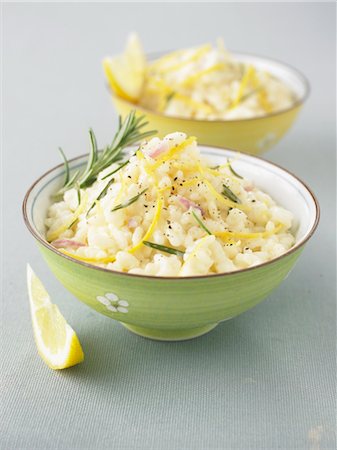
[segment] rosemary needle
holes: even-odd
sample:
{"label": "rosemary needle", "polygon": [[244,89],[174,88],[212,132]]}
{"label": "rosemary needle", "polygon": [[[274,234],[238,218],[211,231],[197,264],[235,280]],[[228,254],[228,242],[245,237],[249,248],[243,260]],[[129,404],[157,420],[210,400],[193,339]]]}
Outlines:
{"label": "rosemary needle", "polygon": [[91,205],[86,214],[86,216],[87,218],[89,213],[95,205],[97,201],[101,200],[106,194],[108,190],[108,189],[115,180],[112,178],[105,186],[100,193],[93,203]]}
{"label": "rosemary needle", "polygon": [[120,164],[120,166],[112,171],[113,172],[108,173],[108,174],[101,178],[103,180],[114,174],[124,167],[129,163],[129,160],[126,160],[124,163]]}
{"label": "rosemary needle", "polygon": [[127,201],[116,206],[110,211],[113,212],[126,207],[132,204],[138,200],[140,196],[144,194],[147,190],[149,188],[146,188],[138,194],[133,197]]}
{"label": "rosemary needle", "polygon": [[143,244],[149,247],[166,253],[173,254],[178,256],[182,256],[186,253],[182,251],[174,248],[161,245],[157,244],[147,241],[143,241]]}
{"label": "rosemary needle", "polygon": [[223,186],[223,190],[222,194],[225,196],[229,199],[236,203],[241,203],[240,199],[230,190],[231,189],[224,185]]}
{"label": "rosemary needle", "polygon": [[197,222],[204,231],[206,231],[207,234],[212,235],[212,234],[208,228],[206,226],[200,219],[195,212],[196,211],[192,211],[192,214]]}
{"label": "rosemary needle", "polygon": [[236,172],[231,165],[229,160],[227,160],[228,166],[233,175],[240,179],[243,179],[243,177]]}
{"label": "rosemary needle", "polygon": [[64,162],[64,171],[65,171],[63,187],[64,187],[68,184],[70,175],[70,171],[68,161],[61,147],[58,148],[60,149],[58,149],[61,155]]}

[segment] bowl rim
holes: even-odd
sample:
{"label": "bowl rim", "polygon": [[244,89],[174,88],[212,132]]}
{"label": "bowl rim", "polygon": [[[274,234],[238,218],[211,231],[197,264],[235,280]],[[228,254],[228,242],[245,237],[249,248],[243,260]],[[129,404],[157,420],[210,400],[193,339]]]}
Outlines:
{"label": "bowl rim", "polygon": [[[320,208],[319,203],[315,195],[309,186],[297,176],[290,171],[275,163],[257,156],[248,154],[244,154],[245,157],[258,160],[277,168],[296,179],[309,193],[315,206],[315,219],[313,224],[306,236],[283,254],[277,257],[263,263],[246,268],[228,272],[213,274],[188,276],[186,277],[171,276],[167,277],[163,276],[135,274],[128,273],[97,266],[96,265],[73,258],[63,253],[54,247],[39,234],[29,220],[27,212],[27,203],[33,189],[40,181],[54,171],[64,166],[63,163],[57,165],[42,174],[30,187],[25,194],[22,205],[22,213],[25,224],[29,231],[37,241],[45,247],[53,252],[57,255],[87,268],[92,269],[111,274],[147,280],[173,280],[181,282],[190,280],[209,279],[237,275],[255,270],[277,262],[295,252],[305,245],[314,233],[318,225],[320,218]],[[238,151],[226,147],[201,145],[199,147],[214,148],[220,150],[228,150],[234,152]],[[89,154],[83,154],[69,160],[70,164],[88,155]]]}
{"label": "bowl rim", "polygon": [[[308,78],[303,73],[293,66],[280,60],[257,54],[243,52],[231,51],[231,54],[238,56],[245,56],[257,58],[266,62],[271,62],[282,66],[289,72],[293,72],[301,82],[304,89],[304,94],[294,101],[292,105],[286,108],[260,116],[251,117],[239,119],[206,119],[190,118],[179,116],[173,116],[167,115],[161,112],[155,111],[128,100],[116,94],[106,82],[107,90],[113,98],[126,104],[133,109],[137,109],[145,114],[150,114],[165,119],[179,120],[186,122],[194,122],[200,124],[226,124],[248,122],[260,120],[278,116],[289,112],[303,105],[310,95],[311,87]],[[166,51],[146,54],[150,58],[158,57],[167,53]]]}

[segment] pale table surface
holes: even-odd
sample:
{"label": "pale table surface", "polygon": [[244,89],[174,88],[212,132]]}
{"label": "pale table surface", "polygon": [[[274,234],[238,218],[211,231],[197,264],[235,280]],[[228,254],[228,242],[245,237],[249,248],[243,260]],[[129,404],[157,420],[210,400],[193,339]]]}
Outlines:
{"label": "pale table surface", "polygon": [[[3,272],[2,295],[1,422],[0,445],[1,449],[144,449],[149,450],[266,449],[334,449],[335,310],[335,4],[198,4],[194,5],[164,4],[74,4],[6,4],[3,9],[3,198],[2,205],[3,233],[2,252]],[[92,125],[101,143],[110,141],[116,121],[116,115],[106,90],[100,64],[102,56],[120,51],[129,30],[139,30],[148,52],[204,43],[222,34],[229,48],[270,56],[295,66],[306,74],[312,86],[311,96],[293,129],[266,157],[292,171],[307,182],[318,196],[322,210],[320,227],[288,279],[262,304],[232,321],[223,324],[204,337],[183,343],[160,343],[136,337],[108,318],[99,315],[76,300],[57,282],[47,268],[23,223],[20,208],[25,191],[39,175],[59,162],[57,147],[61,145],[71,158],[88,150],[87,129]],[[37,356],[30,323],[25,277],[26,261],[31,263],[68,320],[78,333],[86,355],[84,364],[60,373],[49,370]]]}

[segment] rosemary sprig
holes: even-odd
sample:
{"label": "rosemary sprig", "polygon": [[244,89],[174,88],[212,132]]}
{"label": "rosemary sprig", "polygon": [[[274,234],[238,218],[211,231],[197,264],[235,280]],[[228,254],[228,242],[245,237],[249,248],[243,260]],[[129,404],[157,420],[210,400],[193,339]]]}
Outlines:
{"label": "rosemary sprig", "polygon": [[192,214],[195,219],[202,229],[204,229],[204,232],[205,230],[207,234],[212,235],[212,233],[210,231],[198,216],[195,212],[196,211],[192,211]]}
{"label": "rosemary sprig", "polygon": [[108,189],[111,185],[115,181],[113,177],[105,186],[100,193],[93,203],[91,205],[86,214],[86,217],[88,217],[89,213],[95,205],[97,201],[101,200],[106,194],[108,190]]}
{"label": "rosemary sprig", "polygon": [[125,147],[130,146],[156,133],[156,130],[146,131],[141,131],[148,123],[143,116],[136,117],[134,110],[128,114],[123,121],[119,116],[119,122],[117,131],[110,145],[107,145],[104,150],[98,150],[96,138],[92,129],[89,130],[89,134],[91,147],[85,170],[76,172],[70,179],[68,162],[62,150],[61,153],[64,160],[65,172],[65,181],[64,185],[55,195],[60,196],[67,190],[73,188],[81,189],[91,186],[96,180],[99,173],[107,167],[123,158],[123,151]]}
{"label": "rosemary sprig", "polygon": [[231,165],[229,160],[227,160],[228,166],[230,170],[233,175],[240,179],[243,179],[243,177],[236,172]]}
{"label": "rosemary sprig", "polygon": [[124,161],[126,162],[121,163],[119,167],[115,169],[114,170],[103,177],[101,179],[103,180],[114,174],[124,167],[129,163],[129,160]]}
{"label": "rosemary sprig", "polygon": [[144,194],[147,190],[149,188],[146,188],[138,194],[133,197],[127,201],[120,204],[114,207],[111,211],[112,212],[113,212],[126,207],[132,204],[138,200],[140,196]]}
{"label": "rosemary sprig", "polygon": [[173,254],[179,256],[184,256],[185,252],[182,251],[174,248],[161,245],[157,244],[147,241],[143,241],[143,244],[149,247],[166,253]]}
{"label": "rosemary sprig", "polygon": [[236,203],[241,203],[241,201],[227,186],[223,185],[223,190],[222,195],[226,196],[229,199]]}

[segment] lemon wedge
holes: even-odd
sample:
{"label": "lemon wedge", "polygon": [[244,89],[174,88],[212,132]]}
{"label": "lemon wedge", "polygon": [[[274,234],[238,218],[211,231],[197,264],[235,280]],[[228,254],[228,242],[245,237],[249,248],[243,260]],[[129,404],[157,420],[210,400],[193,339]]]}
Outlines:
{"label": "lemon wedge", "polygon": [[51,303],[50,297],[42,284],[29,265],[27,265],[27,281],[32,321],[34,335],[39,354],[48,366],[53,369],[62,369],[70,367],[83,361],[84,357],[81,345],[74,330],[69,326],[60,312],[57,306]]}
{"label": "lemon wedge", "polygon": [[135,102],[140,98],[145,78],[146,64],[146,58],[141,44],[138,35],[133,33],[129,35],[124,53],[114,57],[108,57],[103,60],[103,68],[107,79],[113,91],[118,95],[130,101]]}

